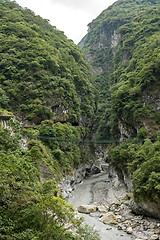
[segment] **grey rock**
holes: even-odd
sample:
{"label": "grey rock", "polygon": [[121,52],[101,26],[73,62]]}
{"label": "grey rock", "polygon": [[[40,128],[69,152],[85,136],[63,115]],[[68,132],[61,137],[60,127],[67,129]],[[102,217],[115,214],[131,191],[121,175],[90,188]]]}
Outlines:
{"label": "grey rock", "polygon": [[116,224],[117,223],[117,219],[113,212],[109,212],[103,215],[102,216],[100,219],[100,221],[101,221],[105,224]]}
{"label": "grey rock", "polygon": [[154,202],[142,202],[137,204],[133,199],[130,202],[130,207],[134,213],[143,215],[148,216],[150,216],[156,218],[160,218],[160,205],[158,203]]}
{"label": "grey rock", "polygon": [[107,206],[101,205],[97,207],[99,212],[107,212],[109,207]]}
{"label": "grey rock", "polygon": [[146,238],[137,238],[134,240],[146,240]]}
{"label": "grey rock", "polygon": [[100,173],[101,171],[99,167],[95,166],[94,165],[91,169],[90,175],[91,173],[91,175]]}
{"label": "grey rock", "polygon": [[132,234],[133,232],[133,231],[132,227],[128,227],[126,231],[127,231],[127,234]]}
{"label": "grey rock", "polygon": [[159,238],[160,237],[156,234],[155,234],[151,236],[150,240],[158,240]]}
{"label": "grey rock", "polygon": [[77,209],[78,211],[78,212],[87,214],[91,213],[96,212],[97,208],[95,205],[80,205],[80,207],[79,205]]}

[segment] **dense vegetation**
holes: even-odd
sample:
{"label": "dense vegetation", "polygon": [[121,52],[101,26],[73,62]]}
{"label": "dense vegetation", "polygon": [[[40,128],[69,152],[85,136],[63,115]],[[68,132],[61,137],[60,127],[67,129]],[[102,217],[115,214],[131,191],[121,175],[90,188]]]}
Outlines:
{"label": "dense vegetation", "polygon": [[122,170],[127,172],[125,173],[132,173],[132,180],[134,187],[134,197],[137,202],[140,202],[141,200],[150,201],[156,201],[159,205],[160,197],[160,141],[153,143],[149,139],[145,139],[144,143],[137,143],[136,140],[131,143],[123,143],[118,146],[112,150],[111,150],[110,154],[110,158],[111,162],[116,168]]}
{"label": "dense vegetation", "polygon": [[[148,137],[156,140],[160,126],[159,93],[160,87],[159,83],[160,69],[160,36],[159,32],[160,26],[160,0],[153,1],[143,0],[130,1],[126,0],[119,0],[110,7],[101,13],[99,17],[89,24],[88,34],[84,38],[79,44],[83,49],[92,66],[95,77],[95,83],[99,91],[99,102],[95,131],[98,128],[97,138],[102,139],[119,139],[124,140],[130,138],[136,138],[134,143],[122,143],[110,152],[110,159],[113,164],[122,171],[125,171],[132,174],[132,178],[134,186],[134,196],[137,201],[145,200],[146,201],[159,201],[160,197],[160,181],[159,174],[160,170],[159,147],[159,142],[153,143],[149,140],[144,143],[141,139]],[[137,142],[140,138],[140,143]]]}
{"label": "dense vegetation", "polygon": [[[36,137],[31,141],[30,146],[34,147],[36,152],[40,151],[43,152],[39,136],[46,137],[42,139],[47,148],[46,158],[49,158],[56,172],[60,173],[62,167],[62,172],[71,172],[73,168],[78,166],[83,161],[87,161],[90,156],[85,154],[85,150],[82,145],[47,140],[47,138],[62,139],[76,139],[85,138],[90,132],[92,127],[94,110],[96,105],[95,89],[92,83],[92,77],[90,68],[78,47],[74,45],[72,41],[67,39],[65,35],[39,16],[35,16],[35,14],[28,9],[23,9],[13,1],[0,0],[0,14],[1,18],[0,31],[1,50],[0,63],[0,114],[10,113],[15,115],[18,120],[23,124],[22,130],[23,134],[33,138]],[[55,164],[51,159],[55,159]]]}
{"label": "dense vegetation", "polygon": [[[0,58],[0,121],[7,121],[8,130],[3,128],[0,123],[0,239],[13,240],[17,239],[26,240],[37,239],[41,240],[62,239],[86,239],[90,240],[99,239],[96,233],[83,224],[81,220],[76,217],[72,206],[69,206],[62,197],[57,183],[65,175],[73,172],[73,168],[77,167],[83,163],[93,159],[93,155],[90,149],[73,140],[82,139],[89,135],[92,127],[94,110],[96,106],[95,90],[92,84],[92,77],[90,68],[78,47],[74,45],[72,41],[67,39],[65,35],[54,27],[50,25],[48,21],[41,18],[28,9],[23,9],[13,1],[5,0],[0,0],[0,49],[1,53]],[[24,149],[24,142],[27,138],[27,145]],[[69,138],[73,142],[68,142]]]}
{"label": "dense vegetation", "polygon": [[[159,102],[160,37],[159,33],[160,19],[159,1],[125,0],[119,0],[105,11],[89,25],[89,33],[81,43],[88,59],[92,59],[91,63],[95,76],[95,85],[99,92],[99,103],[98,110],[94,116],[97,105],[96,93],[90,68],[81,51],[56,28],[50,25],[48,21],[43,19],[27,9],[23,9],[13,1],[5,0],[0,0],[0,40],[1,44],[0,69],[0,120],[9,115],[16,116],[8,122],[9,130],[5,129],[0,125],[0,239],[12,240],[17,239],[45,239],[80,239],[91,240],[98,239],[98,236],[82,224],[80,220],[76,218],[73,209],[62,199],[57,183],[65,174],[72,173],[73,169],[93,158],[92,149],[75,140],[90,137],[91,132],[98,129],[98,139],[137,137],[134,142],[121,144],[110,151],[110,161],[116,168],[131,173],[134,186],[134,196],[137,201],[146,200],[158,202],[160,198],[160,161],[159,157],[160,145],[159,141],[144,140],[137,144],[137,139],[144,139],[148,137],[157,138],[160,120]],[[23,142],[27,137],[27,149],[22,148]],[[120,126],[125,128],[125,134],[121,132]],[[93,129],[93,121],[97,122]]]}
{"label": "dense vegetation", "polygon": [[[159,130],[159,125],[160,123],[159,118],[160,112],[156,102],[158,101],[159,94],[158,91],[159,87],[160,61],[159,33],[160,17],[160,10],[151,10],[151,11],[143,13],[135,18],[131,23],[123,26],[119,29],[122,39],[121,46],[117,52],[117,54],[115,57],[119,58],[121,62],[112,76],[115,82],[117,82],[112,97],[112,104],[116,118],[123,119],[121,118],[127,119],[127,123],[128,122],[134,127],[138,125],[140,127],[144,125],[151,125],[151,134],[153,135],[155,131]],[[125,54],[128,54],[128,60],[124,63],[122,59]]]}
{"label": "dense vegetation", "polygon": [[[68,205],[61,197],[54,177],[57,172],[55,169],[55,162],[46,146],[36,140],[29,143],[29,149],[25,150],[19,147],[20,133],[16,124],[14,121],[14,135],[12,138],[9,131],[0,126],[0,239],[9,240],[27,240],[31,239],[48,240],[55,239],[53,240],[80,239],[94,240],[100,238],[86,226],[82,225],[82,221],[76,217],[72,206]],[[43,176],[40,170],[42,166],[50,172],[47,176]],[[59,154],[58,149],[56,154]]]}
{"label": "dense vegetation", "polygon": [[50,25],[48,21],[43,19],[39,16],[35,16],[29,9],[23,9],[13,2],[0,0],[0,39],[1,43],[0,72],[0,90],[2,94],[0,101],[0,105],[19,115],[24,120],[31,121],[38,124],[43,120],[50,119],[63,122],[67,121],[77,125],[83,121],[87,125],[91,125],[91,121],[94,110],[95,102],[94,89],[92,85],[92,77],[88,66],[77,46],[74,45],[72,41],[67,39],[63,32],[59,31],[54,27]]}
{"label": "dense vegetation", "polygon": [[[159,21],[160,16],[159,7],[159,0],[155,1],[144,1],[140,0],[134,1],[121,0],[118,1],[106,10],[102,12],[99,17],[89,24],[89,28],[88,33],[81,42],[80,45],[83,49],[93,68],[93,71],[95,75],[95,82],[99,91],[99,98],[100,102],[99,107],[99,111],[97,121],[102,121],[99,125],[99,137],[103,139],[110,137],[119,137],[118,120],[128,121],[127,124],[133,127],[132,131],[132,135],[136,136],[137,121],[140,126],[139,119],[141,119],[147,115],[154,118],[156,123],[160,117],[158,111],[154,111],[153,102],[158,95],[157,90],[159,71]],[[145,96],[149,95],[148,92],[151,94],[150,99],[148,99],[147,106],[145,106]],[[103,114],[104,118],[100,118]]]}

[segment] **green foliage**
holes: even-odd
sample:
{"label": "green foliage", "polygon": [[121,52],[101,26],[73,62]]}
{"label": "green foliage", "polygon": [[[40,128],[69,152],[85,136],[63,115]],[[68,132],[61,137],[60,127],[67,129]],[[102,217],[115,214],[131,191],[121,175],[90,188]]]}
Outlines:
{"label": "green foliage", "polygon": [[44,120],[50,119],[63,122],[68,121],[75,125],[79,125],[81,116],[85,117],[85,124],[90,126],[95,106],[95,90],[93,86],[91,72],[87,63],[82,53],[79,49],[72,41],[67,39],[63,33],[52,26],[47,21],[36,15],[28,9],[24,9],[14,2],[7,0],[0,0],[0,10],[1,20],[0,29],[1,52],[0,63],[0,107],[7,108],[13,112],[20,114],[23,118],[28,120],[37,124]]}
{"label": "green foliage", "polygon": [[[47,239],[84,239],[89,240],[98,239],[97,235],[88,228],[83,226],[80,220],[76,218],[72,206],[67,205],[60,196],[57,184],[53,177],[58,181],[64,174],[69,173],[82,162],[89,160],[90,156],[86,147],[75,141],[91,135],[89,131],[98,129],[98,139],[119,138],[119,123],[124,122],[128,127],[140,128],[138,132],[134,131],[131,135],[143,139],[149,134],[143,126],[146,120],[158,124],[160,120],[159,113],[156,109],[154,101],[159,95],[159,72],[160,60],[159,27],[160,23],[159,0],[152,1],[136,0],[119,0],[105,11],[89,25],[89,31],[82,44],[88,58],[92,60],[91,64],[95,71],[95,85],[99,92],[99,104],[95,119],[96,123],[93,130],[93,117],[96,108],[97,98],[90,69],[80,49],[64,36],[63,32],[59,31],[45,20],[35,14],[28,9],[23,9],[13,1],[5,0],[0,0],[0,39],[1,43],[0,70],[0,113],[11,111],[26,122],[34,123],[34,128],[23,128],[23,133],[30,138],[27,151],[19,147],[20,135],[20,125],[15,121],[10,122],[14,132],[13,136],[5,129],[0,126],[0,239],[27,239]],[[131,172],[134,186],[134,196],[137,201],[146,200],[159,201],[160,193],[159,159],[160,141],[153,143],[149,140],[139,143],[122,143],[110,152],[111,163],[122,170]]]}
{"label": "green foliage", "polygon": [[[118,123],[123,121],[127,125],[132,126],[136,129],[138,125],[142,126],[146,118],[151,119],[155,122],[152,126],[159,122],[159,110],[155,110],[154,106],[154,102],[158,96],[156,89],[159,89],[159,56],[160,52],[159,35],[160,13],[159,6],[159,0],[153,1],[146,1],[140,0],[136,1],[132,0],[119,0],[107,9],[102,12],[98,17],[89,24],[89,30],[87,34],[80,44],[91,64],[94,70],[95,78],[95,84],[99,92],[99,100],[101,104],[98,107],[97,115],[98,115],[95,128],[99,128],[98,137],[102,139],[111,137],[118,138],[119,134]],[[136,132],[134,132],[133,137],[136,137]],[[148,95],[150,99],[147,100]],[[106,118],[106,111],[108,112]]]}
{"label": "green foliage", "polygon": [[6,93],[5,92],[1,87],[0,90],[0,107],[5,108],[8,106],[9,98],[8,98]]}
{"label": "green foliage", "polygon": [[[1,135],[0,144],[0,239],[15,240],[15,239],[24,240],[42,239],[51,240],[68,239],[72,240],[81,239],[86,236],[86,239],[91,240],[99,240],[98,234],[84,226],[82,220],[77,217],[72,206],[67,204],[60,196],[60,194],[57,183],[53,177],[55,168],[51,165],[56,165],[53,158],[53,154],[49,152],[48,147],[38,140],[31,140],[28,146],[29,150],[25,150],[19,147],[18,140],[13,136],[11,136],[9,130],[0,127],[0,137]],[[50,170],[51,175],[48,175],[44,177],[41,171],[42,166]],[[43,121],[42,126],[51,126],[53,125],[51,121]]]}
{"label": "green foliage", "polygon": [[[155,17],[160,15],[159,11],[154,10],[148,12],[146,18],[146,12],[142,13],[138,17],[134,18],[130,24],[124,25],[119,29],[122,39],[121,45],[119,49],[116,54],[121,54],[121,59],[117,63],[117,73],[116,80],[115,89],[112,96],[113,111],[117,115],[117,119],[120,118],[124,118],[126,122],[130,122],[130,124],[134,125],[142,121],[147,118],[152,119],[156,122],[158,121],[158,111],[154,109],[153,102],[149,96],[150,100],[147,100],[147,95],[151,96],[153,95],[157,96],[156,89],[160,87],[158,82],[159,76],[159,59],[158,55],[160,50],[158,42],[159,37],[158,26],[159,23],[155,21],[154,25],[151,27],[151,22]],[[127,50],[131,56],[124,62],[123,58]],[[133,30],[129,33],[124,32],[124,26]],[[128,43],[131,38],[132,42],[127,47],[126,42]]]}
{"label": "green foliage", "polygon": [[160,160],[159,156],[160,152],[160,141],[153,143],[147,138],[144,143],[122,143],[122,144],[110,151],[110,159],[113,164],[120,169],[124,171],[124,170],[132,173],[132,180],[134,187],[134,196],[137,201],[145,200],[146,201],[159,201],[160,197]]}
{"label": "green foliage", "polygon": [[145,138],[147,135],[147,130],[143,127],[141,128],[140,128],[137,134],[137,137],[141,139]]}
{"label": "green foliage", "polygon": [[[83,156],[84,158],[84,149],[75,141],[82,138],[83,136],[81,132],[81,128],[77,128],[73,127],[70,123],[63,123],[65,124],[59,123],[54,124],[50,121],[43,121],[40,126],[39,129],[39,135],[44,137],[42,139],[46,146],[50,148],[53,155],[58,164],[62,167],[63,167],[63,171],[72,171],[73,168],[78,166],[83,160],[84,163],[84,159],[81,157]],[[88,157],[87,154],[85,158],[87,162]]]}
{"label": "green foliage", "polygon": [[7,129],[4,129],[1,125],[0,123],[0,150],[3,151],[11,149],[11,150],[15,150],[17,147],[18,143],[18,139],[14,137],[10,139],[10,134]]}
{"label": "green foliage", "polygon": [[[0,114],[8,114],[10,110],[14,116],[24,124],[20,125],[16,120],[7,121],[13,136],[11,136],[9,131],[0,127],[0,239],[15,240],[22,240],[44,239],[49,240],[83,239],[83,235],[87,239],[99,239],[96,233],[84,228],[81,220],[76,216],[72,206],[70,206],[60,197],[60,193],[56,182],[66,173],[72,172],[73,168],[78,166],[81,162],[90,158],[89,154],[85,153],[84,147],[75,142],[73,143],[66,141],[54,141],[54,138],[69,139],[76,140],[87,135],[93,123],[93,117],[96,101],[90,68],[81,51],[72,41],[67,39],[64,33],[49,24],[48,21],[41,18],[28,9],[21,8],[16,2],[7,0],[0,0],[0,40],[1,44],[0,48],[1,52],[0,61]],[[28,150],[21,149],[19,143],[23,144],[22,133],[32,139],[27,139],[28,145]]]}

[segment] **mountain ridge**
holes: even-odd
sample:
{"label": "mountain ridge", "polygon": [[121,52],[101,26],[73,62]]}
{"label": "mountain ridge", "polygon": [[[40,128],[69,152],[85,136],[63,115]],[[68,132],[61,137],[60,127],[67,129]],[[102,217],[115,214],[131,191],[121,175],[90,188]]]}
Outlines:
{"label": "mountain ridge", "polygon": [[[75,169],[82,165],[95,160],[93,146],[77,143],[76,140],[84,139],[88,136],[90,136],[93,123],[93,117],[96,106],[95,88],[92,83],[92,76],[89,65],[84,58],[84,54],[79,49],[72,41],[67,39],[63,32],[50,25],[49,22],[34,14],[31,10],[21,8],[16,2],[7,0],[0,0],[0,49],[1,53],[0,58],[0,123],[0,167],[0,239],[14,240],[45,239],[77,239],[83,235],[89,239],[99,239],[96,233],[86,226],[82,225],[82,221],[76,217],[72,206],[68,205],[63,198],[61,192],[59,182],[67,175],[73,175]],[[74,142],[68,142],[67,139],[72,139]],[[57,141],[61,139],[65,141]]]}
{"label": "mountain ridge", "polygon": [[[81,165],[95,162],[95,147],[92,142],[85,144],[86,139],[110,140],[117,139],[125,141],[121,144],[107,145],[105,152],[106,160],[121,174],[131,175],[133,184],[133,200],[140,204],[148,204],[152,216],[159,217],[160,181],[160,155],[159,126],[160,122],[159,87],[159,74],[160,40],[159,35],[160,17],[159,0],[145,1],[139,0],[133,1],[119,0],[106,10],[89,25],[89,33],[83,40],[83,52],[60,31],[28,9],[23,9],[13,1],[5,0],[0,0],[0,39],[1,43],[0,70],[0,119],[5,121],[0,126],[0,217],[0,238],[9,240],[48,239],[76,239],[83,238],[95,240],[99,239],[96,233],[81,225],[81,221],[74,217],[73,207],[66,204],[62,197],[58,183],[67,175],[72,175],[77,168]],[[153,214],[152,206],[157,206],[157,215]],[[91,65],[94,75],[92,76],[91,69],[86,60],[84,54]],[[129,138],[134,138],[134,142],[124,142]],[[68,139],[74,140],[70,143]],[[141,142],[136,141],[141,138]]]}
{"label": "mountain ridge", "polygon": [[[89,29],[88,33],[83,39],[80,45],[85,53],[86,58],[92,67],[92,71],[95,77],[95,85],[99,91],[99,99],[98,110],[96,115],[94,132],[98,139],[108,139],[112,140],[117,139],[123,142],[117,146],[109,147],[105,150],[109,155],[109,162],[123,175],[124,172],[132,177],[134,198],[142,207],[146,205],[145,210],[146,214],[152,214],[159,217],[159,211],[157,216],[153,205],[156,205],[158,210],[160,196],[159,189],[160,180],[159,176],[160,168],[159,149],[156,147],[159,142],[159,137],[160,124],[159,119],[160,109],[159,82],[160,50],[159,46],[160,40],[159,30],[160,22],[160,1],[136,1],[120,0],[105,10],[94,20],[89,25]],[[149,207],[149,202],[153,203],[152,207]],[[157,138],[157,142],[151,141]],[[134,142],[128,142],[133,139]]]}

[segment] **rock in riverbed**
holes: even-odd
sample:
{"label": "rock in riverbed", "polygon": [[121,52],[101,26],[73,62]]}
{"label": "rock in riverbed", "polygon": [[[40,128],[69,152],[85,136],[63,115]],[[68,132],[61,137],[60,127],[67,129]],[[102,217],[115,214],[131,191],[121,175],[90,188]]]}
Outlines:
{"label": "rock in riverbed", "polygon": [[159,236],[155,234],[151,236],[150,240],[158,240],[159,238]]}
{"label": "rock in riverbed", "polygon": [[101,205],[97,207],[97,208],[99,212],[103,212],[103,213],[107,212],[109,207],[104,205]]}
{"label": "rock in riverbed", "polygon": [[133,231],[132,227],[128,227],[126,231],[127,231],[128,234],[132,234],[133,232]]}
{"label": "rock in riverbed", "polygon": [[94,205],[81,205],[77,208],[78,212],[87,214],[92,213],[97,211],[97,207]]}
{"label": "rock in riverbed", "polygon": [[109,212],[107,213],[101,216],[103,217],[100,218],[100,222],[101,221],[105,224],[116,224],[117,222],[117,218],[114,214],[113,212]]}

